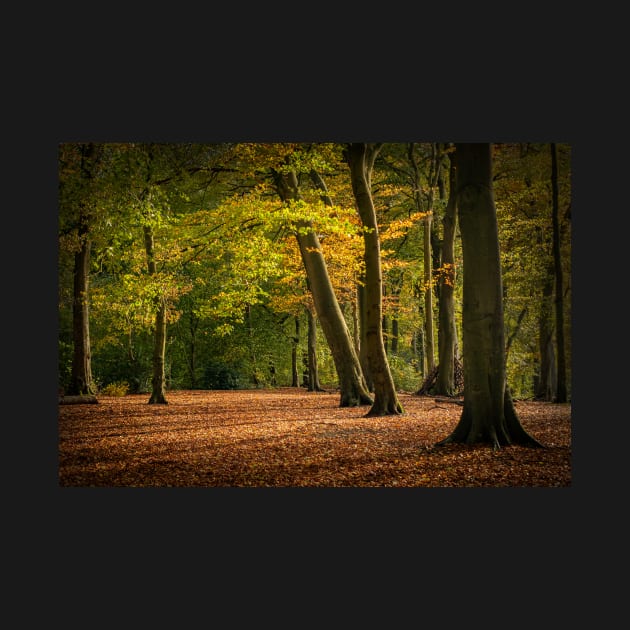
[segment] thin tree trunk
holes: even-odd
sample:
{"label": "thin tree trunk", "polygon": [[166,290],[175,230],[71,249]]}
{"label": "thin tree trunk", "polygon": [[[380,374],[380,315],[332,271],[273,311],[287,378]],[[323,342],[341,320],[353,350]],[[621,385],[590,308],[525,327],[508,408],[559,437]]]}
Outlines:
{"label": "thin tree trunk", "polygon": [[[355,298],[352,303],[353,338],[353,342],[355,351],[359,356],[360,361],[360,328],[359,317],[358,296],[355,291]],[[365,378],[365,371],[364,376]],[[367,383],[367,377],[366,380]]]}
{"label": "thin tree trunk", "polygon": [[563,279],[560,246],[560,236],[558,215],[559,209],[558,190],[557,148],[555,143],[551,143],[551,154],[552,170],[551,174],[552,192],[553,249],[554,265],[556,282],[555,289],[556,338],[557,356],[557,385],[555,403],[567,403],[567,392],[564,333]]}
{"label": "thin tree trunk", "polygon": [[392,320],[391,345],[391,355],[397,355],[398,351],[399,327],[399,321],[397,317],[393,315]]}
{"label": "thin tree trunk", "polygon": [[[156,306],[154,339],[152,363],[152,392],[148,404],[168,404],[165,393],[165,358],[166,336],[166,316],[164,299],[159,295],[155,301]],[[155,275],[157,270],[155,261],[154,240],[153,229],[149,226],[145,226],[144,231],[145,247],[147,259],[148,274],[151,276]]]}
{"label": "thin tree trunk", "polygon": [[363,225],[365,270],[366,328],[367,355],[374,384],[374,403],[366,416],[379,416],[405,413],[398,398],[386,354],[383,340],[382,321],[382,299],[383,295],[380,244],[380,240],[376,215],[371,193],[371,174],[374,162],[380,146],[369,146],[364,143],[352,143],[348,145],[347,156],[351,174],[352,187],[358,210]]}
{"label": "thin tree trunk", "polygon": [[360,362],[367,386],[370,392],[374,392],[374,383],[368,358],[367,329],[367,320],[366,318],[367,308],[365,282],[365,276],[363,273],[357,286],[357,298],[359,314],[360,341],[359,350],[359,358]]}
{"label": "thin tree trunk", "polygon": [[[389,320],[388,316],[384,313],[382,317],[382,330],[383,342],[386,355],[388,352],[390,331],[389,330]],[[386,287],[384,281],[382,284],[383,300],[386,296]]]}
{"label": "thin tree trunk", "polygon": [[291,361],[292,375],[292,387],[299,387],[298,359],[297,361],[300,332],[300,321],[298,316],[295,316],[294,319],[295,330],[295,334],[293,338],[292,349]]}
{"label": "thin tree trunk", "polygon": [[75,254],[74,269],[73,310],[73,356],[71,382],[68,388],[68,395],[93,395],[97,391],[92,377],[89,320],[89,280],[90,240],[86,228],[83,226],[79,228],[80,250]]}
{"label": "thin tree trunk", "polygon": [[307,339],[308,373],[308,391],[324,391],[320,384],[317,357],[317,334],[316,319],[312,309],[307,307],[308,328]]}
{"label": "thin tree trunk", "polygon": [[[91,351],[89,317],[89,271],[91,251],[91,243],[89,231],[89,213],[86,202],[81,200],[79,210],[78,229],[79,251],[75,254],[74,263],[73,294],[73,356],[71,380],[67,390],[68,395],[92,395],[96,393],[96,386],[93,380],[91,365]],[[86,182],[86,188],[92,178],[92,167],[96,152],[93,144],[81,146],[81,176]]]}
{"label": "thin tree trunk", "polygon": [[[440,160],[437,145],[433,142],[431,146],[432,152],[431,167],[429,175],[429,191],[426,211],[423,220],[424,231],[423,235],[424,279],[424,288],[423,292],[425,316],[425,356],[427,373],[431,373],[435,366],[433,308],[433,291],[432,272],[433,262],[432,257],[431,238],[434,204],[434,190],[438,181],[440,170]],[[414,173],[414,198],[417,211],[421,211],[423,207],[420,190],[420,180],[419,169],[414,154],[415,143],[410,143],[408,150],[408,157]]]}
{"label": "thin tree trunk", "polygon": [[191,389],[197,389],[196,364],[196,336],[199,320],[191,309],[189,316],[189,329],[190,333],[189,356],[189,368],[191,380]]}
{"label": "thin tree trunk", "polygon": [[516,324],[513,330],[508,337],[506,343],[505,356],[506,354],[506,362],[513,342],[517,335],[520,329],[520,327],[528,309],[526,305],[521,310],[518,316]]}
{"label": "thin tree trunk", "polygon": [[[553,307],[552,303],[554,279],[554,268],[552,264],[545,269],[546,274],[543,281],[541,301],[538,316],[538,339],[539,369],[535,382],[534,395],[538,400],[552,401],[555,394],[555,388],[551,383],[550,376],[552,372],[549,363],[550,358],[549,347],[553,342]],[[538,235],[538,244],[542,247],[542,234]]]}
{"label": "thin tree trunk", "polygon": [[439,315],[438,346],[439,350],[438,371],[434,390],[437,395],[451,396],[456,393],[455,374],[455,358],[456,338],[454,293],[456,274],[454,248],[457,217],[456,212],[456,170],[455,153],[451,151],[449,155],[449,195],[443,219],[443,231],[441,264],[442,268],[439,284]]}

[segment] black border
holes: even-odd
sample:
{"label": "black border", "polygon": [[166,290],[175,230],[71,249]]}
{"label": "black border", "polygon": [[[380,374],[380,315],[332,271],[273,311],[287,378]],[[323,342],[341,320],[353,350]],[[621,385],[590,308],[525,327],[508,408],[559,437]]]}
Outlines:
{"label": "black border", "polygon": [[[461,33],[448,31],[449,23],[434,24],[434,39],[422,38],[432,25],[415,18],[417,30],[362,37],[352,25],[324,47],[312,47],[313,35],[292,32],[295,49],[287,45],[287,33],[269,48],[247,48],[245,61],[235,61],[235,49],[247,34],[203,50],[202,62],[188,70],[185,57],[168,66],[164,46],[107,61],[104,51],[92,71],[60,72],[52,98],[42,104],[46,118],[33,125],[35,141],[19,139],[29,166],[22,188],[35,210],[23,213],[24,230],[37,253],[34,274],[27,283],[27,309],[36,316],[38,326],[28,325],[30,352],[23,360],[25,396],[35,420],[28,420],[28,447],[36,447],[24,466],[36,475],[22,496],[22,504],[36,505],[35,518],[45,514],[49,537],[68,554],[80,558],[87,549],[133,557],[139,541],[151,540],[165,548],[192,553],[196,545],[232,548],[239,563],[238,547],[265,549],[271,544],[282,560],[320,548],[333,565],[361,538],[365,554],[401,558],[397,564],[419,572],[430,563],[502,558],[550,554],[567,572],[575,562],[570,533],[581,528],[586,503],[597,498],[602,479],[593,474],[594,456],[585,438],[592,411],[588,376],[578,369],[594,308],[587,297],[588,267],[582,254],[586,212],[594,205],[595,186],[591,170],[601,156],[576,110],[576,76],[567,69],[566,44],[551,36],[541,41],[536,31],[465,38],[461,49],[452,49]],[[573,298],[574,486],[562,489],[59,489],[56,474],[57,363],[56,358],[56,164],[58,143],[68,141],[411,141],[565,142],[572,145],[574,194],[573,215]],[[507,54],[522,43],[523,55],[515,59]],[[455,571],[450,578],[461,588],[461,578]],[[406,55],[413,62],[398,65]]]}

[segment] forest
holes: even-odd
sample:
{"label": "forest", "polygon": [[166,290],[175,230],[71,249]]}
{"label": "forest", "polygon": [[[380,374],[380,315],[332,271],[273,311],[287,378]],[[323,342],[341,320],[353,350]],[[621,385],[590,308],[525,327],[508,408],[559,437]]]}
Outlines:
{"label": "forest", "polygon": [[554,417],[553,406],[569,409],[564,421],[570,423],[571,379],[571,146],[563,143],[461,143],[447,142],[371,143],[67,143],[59,144],[58,163],[58,323],[59,403],[65,414],[93,413],[86,405],[105,400],[142,400],[156,416],[184,392],[287,392],[287,402],[294,392],[335,395],[335,406],[380,421],[401,416],[422,397],[455,410],[438,444],[485,444],[497,450],[509,445],[544,446],[521,419],[521,409],[539,403]]}

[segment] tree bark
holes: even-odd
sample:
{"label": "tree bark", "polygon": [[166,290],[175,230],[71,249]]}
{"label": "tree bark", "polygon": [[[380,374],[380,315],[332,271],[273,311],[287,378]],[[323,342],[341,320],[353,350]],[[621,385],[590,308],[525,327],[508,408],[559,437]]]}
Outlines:
{"label": "tree bark", "polygon": [[441,265],[443,269],[439,283],[439,325],[438,334],[439,364],[434,393],[450,397],[456,393],[455,376],[455,359],[456,337],[454,291],[456,275],[454,249],[456,224],[457,220],[456,211],[456,169],[455,154],[452,150],[448,155],[449,159],[449,195],[443,219],[443,231]]}
{"label": "tree bark", "polygon": [[551,379],[552,372],[550,360],[555,360],[552,347],[553,339],[552,314],[553,278],[553,269],[550,269],[545,278],[543,284],[538,326],[539,372],[536,379],[534,388],[535,396],[538,400],[552,401],[555,394],[555,387]]}
{"label": "tree bark", "polygon": [[[300,220],[296,224],[296,237],[305,269],[314,304],[321,327],[330,349],[337,373],[340,390],[340,407],[348,407],[372,404],[373,400],[368,392],[359,361],[353,345],[351,336],[335,295],[320,243],[311,221]],[[285,173],[273,172],[279,196],[285,202],[302,200],[295,172]]]}
{"label": "tree bark", "polygon": [[457,200],[463,252],[463,302],[462,319],[464,358],[464,406],[459,422],[451,434],[436,445],[458,442],[469,444],[488,443],[496,449],[513,443],[530,446],[543,446],[524,430],[516,413],[506,381],[502,283],[498,231],[492,183],[491,145],[487,143],[457,143],[456,147],[457,155]]}
{"label": "tree bark", "polygon": [[[163,298],[158,296],[155,301],[156,307],[152,366],[153,370],[152,375],[152,392],[148,404],[168,404],[165,393],[165,359],[166,337],[166,321],[165,304]],[[144,226],[144,233],[148,272],[149,276],[155,275],[156,271],[153,229],[149,226]]]}
{"label": "tree bark", "polygon": [[363,274],[359,280],[357,287],[357,303],[359,314],[359,359],[367,386],[370,392],[374,392],[374,383],[368,358],[367,329],[367,321],[366,316],[367,308],[365,282],[365,274]]}
{"label": "tree bark", "polygon": [[[78,396],[85,395],[93,395],[96,391],[96,386],[93,380],[91,365],[91,351],[89,317],[89,271],[91,251],[91,242],[89,230],[90,215],[87,201],[82,199],[79,203],[78,232],[79,250],[75,255],[74,262],[73,297],[73,357],[71,379],[67,389],[69,394]],[[95,145],[91,144],[81,146],[81,156],[80,175],[86,182],[86,186],[89,191],[89,183],[93,177],[92,168],[96,153]]]}
{"label": "tree bark", "polygon": [[430,373],[435,367],[434,336],[433,313],[432,251],[431,242],[431,234],[433,222],[433,213],[434,185],[432,179],[434,172],[439,170],[435,153],[435,145],[432,143],[432,149],[431,172],[429,178],[429,194],[426,214],[423,220],[424,227],[423,242],[424,280],[425,337],[426,341],[426,355],[428,372]]}
{"label": "tree bark", "polygon": [[383,340],[382,321],[382,279],[380,241],[376,215],[371,193],[371,174],[374,162],[380,146],[369,146],[365,143],[352,143],[348,145],[347,156],[351,174],[352,187],[358,210],[363,226],[365,270],[366,333],[367,356],[374,385],[374,403],[366,416],[379,416],[405,413],[398,398],[386,354]]}
{"label": "tree bark", "polygon": [[298,316],[294,316],[295,334],[292,341],[291,363],[292,377],[292,387],[299,387],[298,358],[298,351],[300,332],[300,321]]}
{"label": "tree bark", "polygon": [[[434,189],[438,182],[440,171],[440,158],[437,146],[434,142],[431,146],[432,152],[431,167],[428,179],[429,189],[426,212],[423,222],[424,229],[423,238],[424,284],[423,295],[425,316],[424,321],[425,353],[426,369],[427,373],[431,373],[435,366],[433,307],[433,290],[432,275],[433,262],[431,242],[431,237],[433,221],[434,197]],[[421,192],[419,168],[414,155],[414,149],[415,143],[410,143],[408,149],[408,157],[413,171],[414,201],[417,211],[422,212],[423,206]]]}
{"label": "tree bark", "polygon": [[306,307],[308,326],[307,335],[307,342],[308,380],[308,391],[313,391],[317,392],[324,391],[320,384],[317,357],[317,336],[316,319],[311,307]]}
{"label": "tree bark", "polygon": [[557,384],[555,402],[560,403],[567,402],[566,367],[565,360],[564,327],[563,280],[560,244],[560,235],[558,214],[559,210],[558,190],[557,148],[555,143],[551,143],[551,153],[552,171],[551,175],[552,191],[553,250],[555,277],[555,306],[557,361]]}

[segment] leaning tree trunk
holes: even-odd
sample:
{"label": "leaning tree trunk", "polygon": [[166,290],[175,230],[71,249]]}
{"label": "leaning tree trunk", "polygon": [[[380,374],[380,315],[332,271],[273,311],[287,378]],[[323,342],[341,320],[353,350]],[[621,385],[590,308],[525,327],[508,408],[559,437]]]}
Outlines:
{"label": "leaning tree trunk", "polygon": [[382,281],[380,240],[375,210],[371,193],[371,173],[375,157],[379,149],[378,145],[369,147],[364,143],[350,143],[348,147],[347,155],[351,173],[352,187],[358,210],[363,225],[364,245],[366,316],[366,333],[367,355],[374,386],[374,404],[366,416],[379,416],[405,413],[399,401],[390,369],[383,340],[382,321]]}
{"label": "leaning tree trunk", "polygon": [[434,391],[437,395],[451,396],[457,393],[455,381],[455,356],[456,338],[454,293],[456,273],[454,251],[456,220],[456,171],[455,156],[452,150],[449,154],[450,165],[449,172],[449,195],[442,223],[443,227],[442,252],[439,298],[439,331],[438,338],[439,358],[438,371]]}
{"label": "leaning tree trunk", "polygon": [[[305,269],[314,304],[321,327],[329,346],[336,369],[340,390],[340,407],[348,407],[372,404],[372,399],[367,388],[351,336],[335,295],[320,243],[311,221],[301,220],[296,223],[296,237]],[[295,171],[284,174],[274,173],[279,196],[285,202],[301,199]]]}
{"label": "leaning tree trunk", "polygon": [[[151,396],[148,402],[150,404],[168,404],[166,399],[165,390],[165,359],[166,337],[166,316],[164,299],[159,295],[156,299],[155,331],[154,332],[152,388]],[[152,276],[156,274],[156,267],[154,255],[154,242],[153,231],[150,226],[145,226],[144,231],[148,270],[149,275]]]}
{"label": "leaning tree trunk", "polygon": [[457,143],[456,147],[457,155],[457,198],[463,255],[463,303],[462,318],[464,358],[464,406],[459,422],[451,434],[436,445],[458,442],[469,444],[488,443],[496,449],[513,443],[530,446],[543,446],[525,431],[514,408],[506,381],[502,283],[497,220],[492,183],[491,145],[487,143]]}

